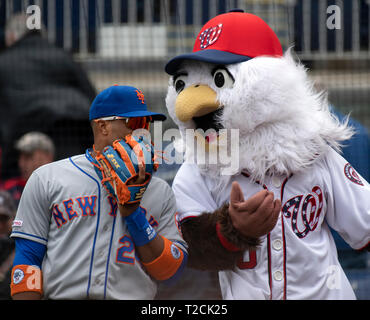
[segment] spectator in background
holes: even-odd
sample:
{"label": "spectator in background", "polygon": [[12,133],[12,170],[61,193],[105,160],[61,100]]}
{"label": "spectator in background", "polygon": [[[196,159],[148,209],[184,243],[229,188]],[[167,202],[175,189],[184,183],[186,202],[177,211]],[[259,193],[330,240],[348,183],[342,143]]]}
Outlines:
{"label": "spectator in background", "polygon": [[14,141],[27,132],[39,130],[48,134],[58,146],[56,158],[64,158],[77,153],[81,153],[92,143],[90,125],[86,118],[91,103],[95,97],[96,93],[85,72],[77,63],[73,61],[72,56],[63,50],[52,45],[44,38],[45,28],[38,30],[28,30],[26,25],[27,15],[17,14],[9,19],[6,24],[5,35],[7,48],[0,53],[0,134],[3,140],[3,158],[2,179],[9,178],[17,167],[16,162],[16,152],[13,147]]}
{"label": "spectator in background", "polygon": [[9,237],[12,229],[12,223],[14,219],[16,211],[16,207],[14,202],[11,196],[8,192],[4,191],[0,191],[0,300],[11,300],[10,291],[10,284],[11,270],[15,252],[15,241]]}
{"label": "spectator in background", "polygon": [[51,162],[54,160],[55,148],[53,141],[45,134],[40,132],[29,132],[21,137],[15,144],[15,149],[19,152],[18,159],[19,176],[6,180],[2,187],[2,188],[10,193],[18,205],[19,200],[26,182],[34,170],[43,165]]}

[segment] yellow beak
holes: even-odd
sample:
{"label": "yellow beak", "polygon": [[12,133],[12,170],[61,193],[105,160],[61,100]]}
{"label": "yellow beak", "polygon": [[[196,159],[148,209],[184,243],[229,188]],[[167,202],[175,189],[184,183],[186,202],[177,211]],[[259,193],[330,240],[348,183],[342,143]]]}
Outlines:
{"label": "yellow beak", "polygon": [[216,92],[206,85],[194,85],[183,90],[178,96],[176,101],[175,110],[177,118],[181,121],[184,122],[188,121],[194,117],[199,117],[205,115],[218,109],[220,106],[216,99],[217,95]]}

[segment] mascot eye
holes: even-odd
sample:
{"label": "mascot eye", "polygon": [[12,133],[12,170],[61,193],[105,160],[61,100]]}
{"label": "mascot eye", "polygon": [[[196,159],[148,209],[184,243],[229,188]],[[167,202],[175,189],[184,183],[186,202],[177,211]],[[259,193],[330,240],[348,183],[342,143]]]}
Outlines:
{"label": "mascot eye", "polygon": [[187,76],[183,75],[179,75],[181,76],[176,77],[174,81],[174,86],[177,93],[180,93],[185,87],[185,77]]}
{"label": "mascot eye", "polygon": [[214,72],[213,76],[215,85],[219,88],[230,88],[233,86],[234,82],[234,80],[230,73],[225,69],[218,69]]}

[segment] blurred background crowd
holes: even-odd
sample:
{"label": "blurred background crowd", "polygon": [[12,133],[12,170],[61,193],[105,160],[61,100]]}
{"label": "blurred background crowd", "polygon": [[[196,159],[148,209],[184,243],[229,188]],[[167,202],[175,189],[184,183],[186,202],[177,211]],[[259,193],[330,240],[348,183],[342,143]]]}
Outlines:
{"label": "blurred background crowd", "polygon": [[[88,109],[96,94],[114,84],[131,85],[141,89],[151,110],[167,114],[164,101],[169,77],[164,71],[165,62],[175,55],[191,51],[196,36],[204,23],[217,14],[236,8],[259,15],[275,30],[285,50],[292,46],[298,59],[304,63],[319,90],[326,90],[333,111],[341,120],[349,112],[357,134],[344,148],[344,156],[366,180],[370,181],[370,27],[370,0],[120,0],[0,0],[0,294],[0,299],[9,299],[10,268],[14,254],[14,243],[9,237],[11,226],[23,188],[32,171],[43,164],[83,152],[93,142],[88,119]],[[173,287],[161,286],[156,299],[221,299],[216,273],[198,271],[187,269],[182,279]],[[370,253],[354,251],[333,231],[342,265],[359,299],[370,299]],[[163,163],[157,174],[171,184],[179,166]],[[176,127],[169,116],[162,131]]]}

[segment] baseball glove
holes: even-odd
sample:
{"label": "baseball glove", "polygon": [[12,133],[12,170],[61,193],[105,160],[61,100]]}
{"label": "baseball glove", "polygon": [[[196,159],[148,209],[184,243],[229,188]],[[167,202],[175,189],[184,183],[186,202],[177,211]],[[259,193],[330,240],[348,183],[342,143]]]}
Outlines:
{"label": "baseball glove", "polygon": [[[152,144],[144,141],[143,137],[136,137],[129,135],[123,139],[114,141],[112,145],[104,148],[102,152],[97,152],[96,159],[98,163],[97,172],[104,186],[111,195],[115,197],[118,203],[122,205],[127,204],[139,203],[151,179],[153,171],[157,171],[158,165]],[[139,170],[139,162],[145,166],[145,181],[139,185],[134,182],[138,176]]]}

